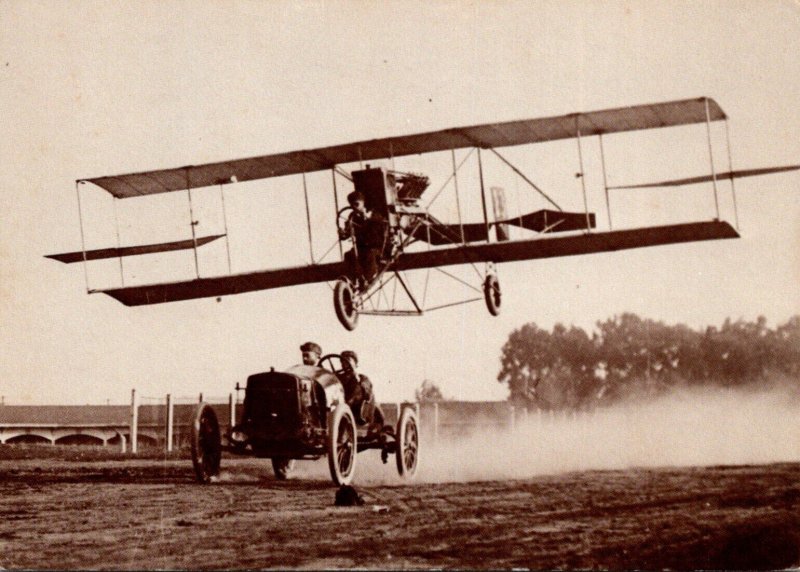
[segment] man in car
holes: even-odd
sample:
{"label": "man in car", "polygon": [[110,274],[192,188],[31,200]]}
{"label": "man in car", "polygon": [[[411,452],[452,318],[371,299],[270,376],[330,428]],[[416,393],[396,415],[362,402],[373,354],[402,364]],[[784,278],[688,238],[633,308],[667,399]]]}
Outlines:
{"label": "man in car", "polygon": [[300,346],[300,349],[302,353],[302,361],[303,365],[311,366],[315,366],[317,365],[322,354],[321,346],[314,342],[309,341]]}
{"label": "man in car", "polygon": [[376,403],[372,384],[369,378],[365,375],[358,373],[358,358],[355,352],[346,350],[341,353],[343,367],[345,371],[344,380],[345,400],[352,410],[358,425],[370,424],[370,431],[380,431],[384,424],[384,416],[382,411]]}
{"label": "man in car", "polygon": [[357,190],[348,195],[347,199],[352,210],[343,230],[340,230],[340,239],[344,240],[353,236],[354,242],[354,247],[344,255],[350,269],[351,278],[362,287],[368,285],[378,273],[379,260],[383,251],[386,237],[386,221],[379,213],[367,210],[364,195]]}

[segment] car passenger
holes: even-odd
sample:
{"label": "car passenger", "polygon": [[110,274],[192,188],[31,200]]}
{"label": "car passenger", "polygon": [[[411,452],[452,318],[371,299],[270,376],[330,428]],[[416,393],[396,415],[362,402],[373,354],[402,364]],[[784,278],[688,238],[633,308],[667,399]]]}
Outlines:
{"label": "car passenger", "polygon": [[300,346],[300,349],[302,353],[302,361],[303,365],[311,366],[315,366],[317,365],[322,354],[321,346],[314,342],[309,341]]}
{"label": "car passenger", "polygon": [[380,431],[383,427],[385,418],[382,411],[376,402],[371,381],[366,375],[359,374],[357,370],[358,362],[357,354],[350,350],[346,350],[341,353],[345,376],[343,382],[346,402],[351,408],[358,425],[370,424],[370,430]]}
{"label": "car passenger", "polygon": [[379,260],[384,249],[386,236],[386,221],[379,213],[367,210],[364,195],[357,190],[348,195],[347,199],[352,211],[345,225],[345,229],[340,232],[340,238],[344,240],[351,237],[354,239],[354,247],[345,254],[345,260],[349,267],[351,279],[360,286],[364,287],[370,283],[378,273]]}

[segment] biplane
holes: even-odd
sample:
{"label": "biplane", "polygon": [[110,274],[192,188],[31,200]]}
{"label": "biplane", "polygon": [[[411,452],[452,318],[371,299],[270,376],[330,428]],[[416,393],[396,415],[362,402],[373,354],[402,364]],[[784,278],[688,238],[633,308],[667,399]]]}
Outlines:
{"label": "biplane", "polygon": [[[77,180],[76,189],[80,214],[81,185],[95,185],[119,200],[182,191],[188,194],[190,218],[185,240],[88,250],[83,239],[83,219],[80,215],[82,250],[47,256],[66,264],[184,250],[194,252],[196,277],[182,280],[89,289],[88,293],[103,293],[128,306],[156,304],[322,282],[331,282],[336,316],[347,330],[355,329],[359,315],[416,315],[461,303],[483,300],[490,314],[499,314],[502,296],[496,269],[500,263],[595,253],[696,241],[738,238],[737,229],[720,218],[718,195],[721,181],[730,180],[735,209],[734,179],[800,169],[800,165],[734,171],[730,164],[730,146],[728,137],[728,171],[720,172],[715,168],[710,129],[711,123],[724,120],[727,134],[727,116],[713,98],[700,98],[442,130],[220,162]],[[199,236],[192,208],[192,191],[206,187],[228,187],[242,182],[294,175],[302,176],[309,242],[312,231],[305,174],[323,171],[331,172],[339,260],[313,259],[310,264],[201,277],[197,261],[198,248],[229,236],[227,232]],[[608,186],[602,138],[610,134],[663,128],[706,123],[711,174],[648,183]],[[609,190],[678,186],[711,182],[716,214],[705,220],[613,230],[610,223]],[[576,212],[565,211],[543,188],[506,156],[506,148],[568,139],[576,139],[584,210]],[[458,173],[464,162],[456,163],[456,150],[476,154],[482,220],[467,222],[460,219],[446,223],[432,213],[431,206],[445,185],[453,184],[458,205]],[[454,265],[474,265],[477,277],[469,299],[430,307],[409,285],[406,272],[434,268],[460,282],[466,282],[442,269]],[[514,216],[507,215],[502,189],[492,188],[488,199],[482,155],[491,154],[538,195],[547,207]],[[375,268],[367,277],[358,266],[359,241],[352,231],[353,206],[340,207],[338,181],[344,181],[363,198],[366,211],[380,223],[377,243],[372,244]],[[589,137],[598,137],[605,196],[609,213],[609,230],[598,230],[595,213],[588,209],[582,142]],[[425,200],[430,181],[427,175],[366,163],[448,151],[453,164],[448,178],[430,200]],[[509,229],[513,227],[517,236],[511,239]],[[398,291],[405,302],[397,303]]]}

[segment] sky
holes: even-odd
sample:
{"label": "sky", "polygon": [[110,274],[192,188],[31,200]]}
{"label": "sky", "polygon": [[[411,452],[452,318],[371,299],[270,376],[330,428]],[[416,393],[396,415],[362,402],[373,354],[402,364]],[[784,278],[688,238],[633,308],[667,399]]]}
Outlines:
{"label": "sky", "polygon": [[[144,397],[225,396],[249,374],[298,362],[300,343],[314,339],[329,353],[354,348],[381,401],[409,400],[425,378],[435,381],[449,398],[476,400],[505,399],[508,390],[496,381],[502,345],[513,330],[530,321],[548,329],[558,322],[591,330],[597,322],[624,312],[696,328],[764,315],[773,327],[800,313],[800,175],[793,173],[739,180],[735,186],[741,239],[500,265],[499,274],[504,296],[501,317],[491,317],[482,304],[470,304],[416,318],[363,318],[354,332],[347,332],[336,322],[329,285],[321,284],[131,309],[101,294],[87,295],[82,265],[65,266],[42,256],[82,248],[75,179],[209,162],[446,128],[704,96],[713,97],[730,117],[731,156],[734,169],[800,163],[800,4],[793,2],[656,2],[286,1],[44,2],[9,0],[0,3],[0,336],[0,394],[6,404],[127,403],[133,387]],[[293,178],[226,187],[225,204],[233,273],[309,262],[301,180]],[[190,237],[185,193],[115,202],[99,189],[80,191],[86,248],[130,244]],[[705,125],[604,138],[609,185],[709,173]],[[708,184],[675,191],[616,191],[610,196],[614,229],[714,218],[713,192]],[[509,150],[507,156],[568,210],[583,210],[575,140]],[[126,260],[121,274],[116,259],[88,269],[89,286],[97,288],[194,275],[194,261],[190,251],[157,259]],[[326,251],[334,237],[330,173],[308,175],[314,254]],[[587,200],[601,231],[609,228],[596,137],[583,140]],[[487,157],[486,183],[503,187],[513,208],[546,207],[523,183]],[[206,189],[193,197],[201,234],[221,230],[219,189]],[[448,176],[449,156],[398,158],[395,167],[429,174],[437,190]],[[481,218],[473,156],[459,181],[465,218]],[[228,273],[223,241],[198,254],[203,276]],[[711,129],[716,169],[728,170],[724,125]],[[719,185],[720,217],[735,223],[730,186]],[[451,189],[446,189],[433,212],[451,220],[455,212]],[[438,277],[432,277],[431,296],[461,295]]]}

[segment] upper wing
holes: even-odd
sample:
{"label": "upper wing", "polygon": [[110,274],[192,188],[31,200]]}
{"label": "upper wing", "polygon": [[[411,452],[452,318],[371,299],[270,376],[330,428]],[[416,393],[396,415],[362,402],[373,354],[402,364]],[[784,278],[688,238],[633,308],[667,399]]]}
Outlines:
{"label": "upper wing", "polygon": [[725,119],[726,115],[712,98],[692,99],[579,113],[543,118],[488,124],[395,137],[370,140],[340,145],[192,166],[86,179],[120,198],[139,196],[214,185],[231,182],[233,177],[239,182],[330,169],[339,164],[470,147],[494,148],[564,139],[575,137],[579,131],[584,136],[665,127]]}
{"label": "upper wing", "polygon": [[787,166],[764,168],[732,171],[720,173],[713,175],[706,175],[648,183],[629,185],[610,186],[609,189],[624,189],[649,188],[687,185],[718,180],[725,180],[769,174],[796,170],[800,170],[800,165],[790,165]]}
{"label": "upper wing", "polygon": [[[739,237],[737,233],[727,222],[712,221],[568,236],[496,243],[475,244],[403,254],[394,265],[397,270],[409,270],[477,262],[505,262],[604,252],[667,244]],[[333,280],[345,273],[344,262],[274,270],[172,283],[118,288],[100,291],[129,306],[162,303],[206,297],[228,295],[293,285]]]}

